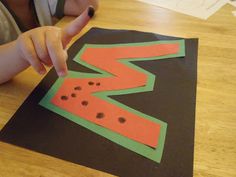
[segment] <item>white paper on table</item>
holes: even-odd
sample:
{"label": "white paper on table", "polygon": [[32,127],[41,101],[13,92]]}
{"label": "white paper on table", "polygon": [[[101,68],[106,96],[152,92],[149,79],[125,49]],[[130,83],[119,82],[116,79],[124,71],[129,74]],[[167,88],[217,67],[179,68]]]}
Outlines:
{"label": "white paper on table", "polygon": [[206,19],[212,15],[229,1],[230,0],[137,0],[139,1],[154,5],[172,10],[189,15],[203,19]]}
{"label": "white paper on table", "polygon": [[236,1],[233,1],[229,0],[229,2],[228,3],[236,7]]}

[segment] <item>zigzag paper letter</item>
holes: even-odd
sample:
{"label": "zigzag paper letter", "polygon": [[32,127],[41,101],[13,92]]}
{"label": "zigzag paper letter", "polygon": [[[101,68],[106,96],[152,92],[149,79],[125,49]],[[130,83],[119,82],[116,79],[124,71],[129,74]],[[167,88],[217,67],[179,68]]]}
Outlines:
{"label": "zigzag paper letter", "polygon": [[152,91],[155,80],[155,76],[147,71],[131,63],[131,61],[154,60],[184,56],[184,40],[177,40],[175,41],[163,41],[125,44],[111,45],[94,45],[86,44],[76,56],[75,61],[99,73],[83,73],[70,71],[68,77],[58,80],[40,103],[40,104],[53,111],[113,141],[144,156],[159,162],[163,151],[167,124],[157,118],[152,117],[131,108],[110,98],[109,95],[120,95],[141,92]]}

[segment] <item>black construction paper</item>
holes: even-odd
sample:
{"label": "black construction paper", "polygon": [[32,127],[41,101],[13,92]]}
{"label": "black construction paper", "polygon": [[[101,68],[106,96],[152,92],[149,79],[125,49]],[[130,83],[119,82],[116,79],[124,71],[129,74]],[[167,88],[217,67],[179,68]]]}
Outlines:
{"label": "black construction paper", "polygon": [[[146,114],[156,117],[161,117],[164,121],[168,123],[168,128],[162,160],[160,164],[154,162],[139,155],[116,144],[44,108],[38,104],[57,78],[55,71],[51,70],[48,74],[30,95],[5,126],[0,133],[0,140],[12,144],[52,156],[122,177],[188,177],[193,176],[194,125],[195,121],[196,88],[197,74],[197,39],[185,39],[186,55],[184,58],[167,59],[158,61],[147,61],[133,62],[137,65],[158,76],[156,80],[154,92],[138,93],[128,95],[112,96],[112,98]],[[154,34],[135,31],[117,30],[110,30],[97,28],[93,28],[77,41],[73,45],[69,50],[69,55],[68,68],[71,70],[76,70],[93,73],[93,71],[72,61],[73,58],[84,44],[110,44],[140,42],[146,42],[160,40],[175,40],[180,38],[171,37]]]}

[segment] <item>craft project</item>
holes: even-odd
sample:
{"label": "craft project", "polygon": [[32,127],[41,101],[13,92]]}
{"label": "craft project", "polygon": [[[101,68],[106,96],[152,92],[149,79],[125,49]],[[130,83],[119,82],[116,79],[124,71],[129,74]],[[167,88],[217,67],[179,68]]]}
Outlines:
{"label": "craft project", "polygon": [[[155,80],[155,76],[148,72],[130,63],[131,61],[154,60],[184,56],[184,40],[178,40],[176,41],[160,41],[154,42],[107,45],[92,45],[86,44],[78,54],[74,60],[79,63],[100,73],[98,74],[89,74],[77,72],[70,72],[66,79],[60,79],[52,88],[40,103],[43,106],[79,124],[88,128],[117,143],[142,155],[157,162],[160,162],[164,145],[167,124],[155,118],[151,117],[109,98],[108,95],[119,95],[139,92],[152,91]],[[90,122],[94,123],[103,127],[93,126]],[[83,121],[88,120],[89,122]],[[143,145],[151,146],[148,147]]]}
{"label": "craft project", "polygon": [[96,28],[92,28],[68,49],[69,58],[67,62],[69,74],[66,78],[59,78],[53,68],[33,91],[16,112],[0,133],[0,141],[8,143],[71,162],[121,177],[172,177],[193,177],[194,122],[195,114],[197,67],[197,39],[186,39],[128,30],[111,30]]}

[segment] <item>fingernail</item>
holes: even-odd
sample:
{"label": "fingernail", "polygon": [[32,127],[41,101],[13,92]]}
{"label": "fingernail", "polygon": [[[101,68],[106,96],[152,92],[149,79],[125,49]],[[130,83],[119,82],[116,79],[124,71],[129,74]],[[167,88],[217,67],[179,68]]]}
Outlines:
{"label": "fingernail", "polygon": [[94,16],[95,12],[94,8],[91,6],[88,8],[88,16],[91,18]]}
{"label": "fingernail", "polygon": [[46,64],[47,67],[52,67],[54,65],[51,63]]}
{"label": "fingernail", "polygon": [[63,77],[67,75],[67,72],[63,71],[59,71],[61,72],[58,72],[58,76],[61,77]]}
{"label": "fingernail", "polygon": [[46,64],[45,62],[46,66],[50,67],[54,64],[50,61],[49,60]]}
{"label": "fingernail", "polygon": [[46,74],[46,70],[43,70],[39,71],[39,74],[42,75]]}

